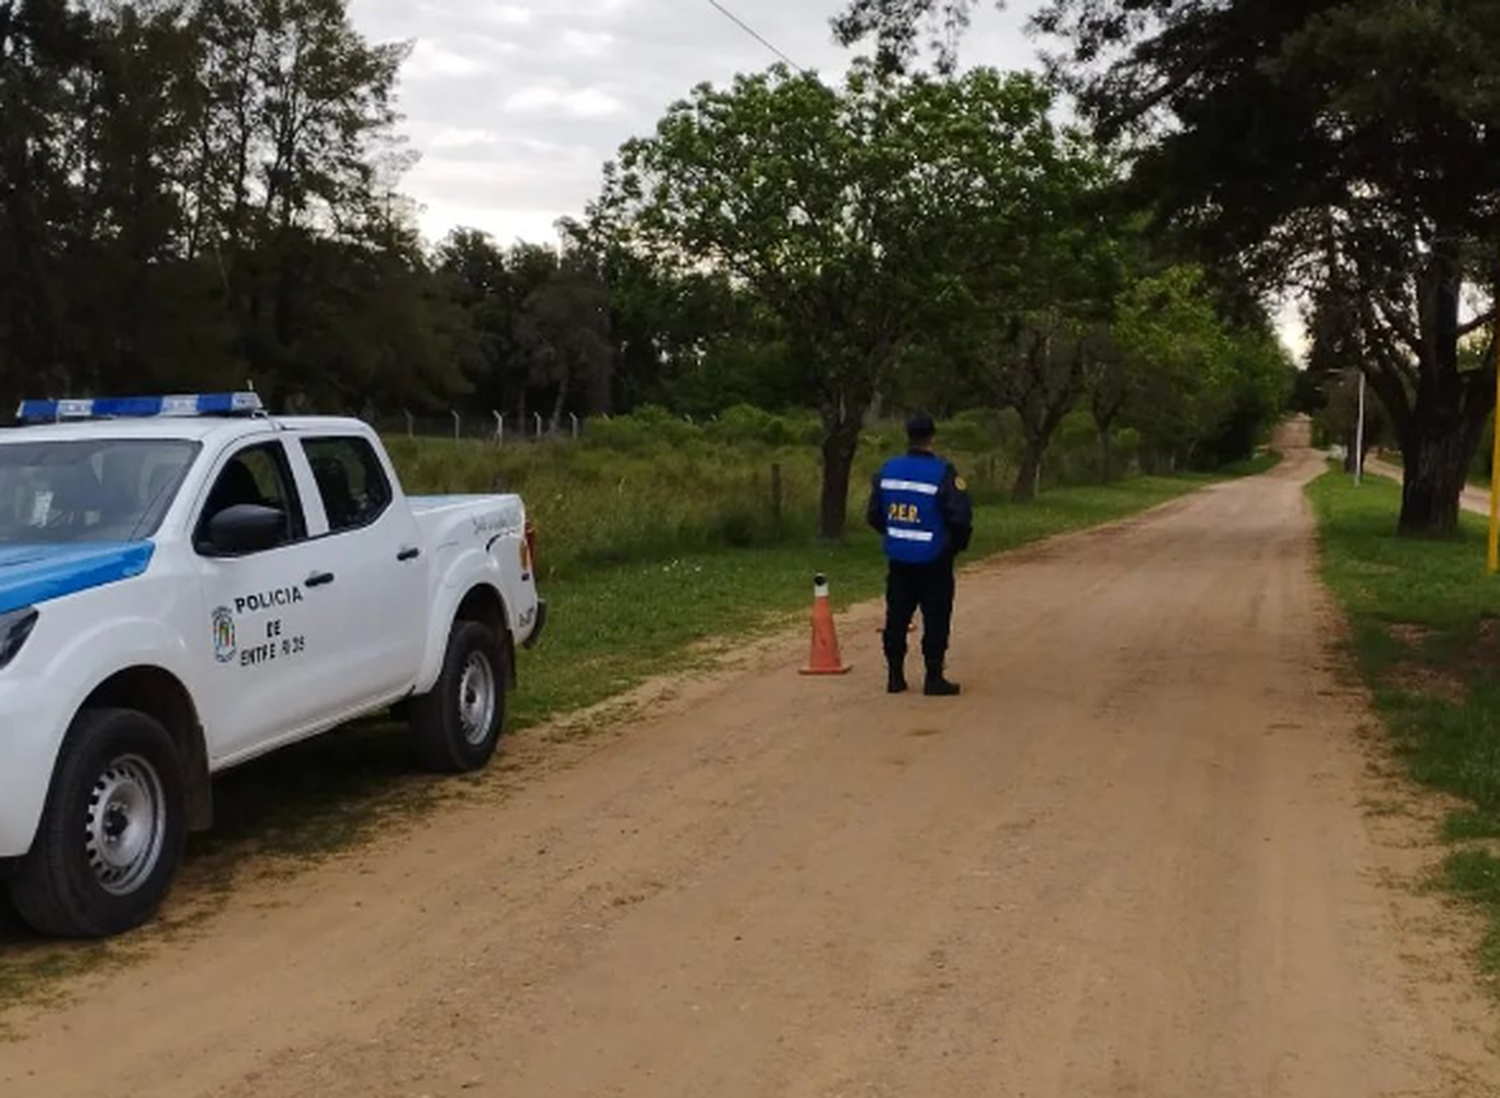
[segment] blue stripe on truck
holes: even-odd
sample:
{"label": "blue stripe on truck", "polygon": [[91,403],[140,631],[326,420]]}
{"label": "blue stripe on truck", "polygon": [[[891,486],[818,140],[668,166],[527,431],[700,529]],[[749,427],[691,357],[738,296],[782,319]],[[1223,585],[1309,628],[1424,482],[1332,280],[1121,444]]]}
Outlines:
{"label": "blue stripe on truck", "polygon": [[154,544],[150,542],[71,545],[38,545],[0,546],[0,614],[136,577],[145,572],[154,553]]}

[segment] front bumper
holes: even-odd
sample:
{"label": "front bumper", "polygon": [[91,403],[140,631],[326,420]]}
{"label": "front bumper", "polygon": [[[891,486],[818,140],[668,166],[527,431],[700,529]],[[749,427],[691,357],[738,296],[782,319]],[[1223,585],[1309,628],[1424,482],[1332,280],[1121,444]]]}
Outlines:
{"label": "front bumper", "polygon": [[32,845],[52,779],[57,753],[67,721],[58,714],[53,692],[36,681],[7,677],[8,681],[0,681],[0,861],[25,855]]}
{"label": "front bumper", "polygon": [[523,647],[529,650],[535,647],[543,634],[548,618],[548,602],[544,599],[538,599],[535,622],[531,633],[523,643]]}

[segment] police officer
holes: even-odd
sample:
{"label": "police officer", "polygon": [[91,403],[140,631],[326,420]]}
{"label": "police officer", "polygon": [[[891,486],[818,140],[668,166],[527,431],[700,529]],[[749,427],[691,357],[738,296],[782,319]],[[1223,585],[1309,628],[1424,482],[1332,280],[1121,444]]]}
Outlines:
{"label": "police officer", "polygon": [[920,606],[924,623],[923,651],[926,664],[925,694],[929,696],[956,696],[961,688],[944,677],[944,663],[948,646],[955,589],[954,558],[968,548],[972,535],[972,507],[964,483],[952,465],[932,452],[936,429],[932,417],[921,413],[907,422],[909,452],[886,463],[875,477],[867,511],[867,523],[883,536],[889,564],[884,642],[889,671],[888,691],[893,694],[906,692],[905,663],[908,630],[914,614]]}

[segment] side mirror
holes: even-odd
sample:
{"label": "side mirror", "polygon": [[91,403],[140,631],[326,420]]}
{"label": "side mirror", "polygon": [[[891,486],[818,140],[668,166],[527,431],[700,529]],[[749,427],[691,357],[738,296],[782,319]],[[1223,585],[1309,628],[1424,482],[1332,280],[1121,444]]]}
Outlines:
{"label": "side mirror", "polygon": [[242,504],[225,508],[210,519],[206,531],[208,547],[214,554],[224,556],[237,556],[270,550],[283,542],[286,530],[286,514],[280,510],[252,504]]}

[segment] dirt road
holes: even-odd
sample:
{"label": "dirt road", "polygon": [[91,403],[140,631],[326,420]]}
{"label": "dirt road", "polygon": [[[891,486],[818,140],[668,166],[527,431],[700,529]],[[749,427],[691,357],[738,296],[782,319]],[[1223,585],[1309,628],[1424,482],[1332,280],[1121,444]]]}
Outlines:
{"label": "dirt road", "polygon": [[[1472,485],[1466,485],[1462,491],[1460,498],[1461,509],[1470,513],[1488,516],[1490,508],[1489,492],[1485,489]],[[1404,471],[1400,465],[1374,457],[1366,458],[1365,469],[1368,473],[1390,479],[1401,485],[1404,479]]]}
{"label": "dirt road", "polygon": [[687,685],[630,724],[586,741],[512,744],[524,781],[480,803],[447,809],[412,833],[314,872],[246,889],[199,933],[151,946],[147,959],[88,985],[70,1007],[15,1020],[23,1037],[0,1047],[0,1094],[6,1098],[438,1096],[708,1098],[989,1098],[1349,1098],[1500,1093],[1500,1076],[1485,1046],[1494,1026],[1462,963],[1468,925],[1407,884],[1431,859],[1422,822],[1389,812],[1393,788],[1375,773],[1360,698],[1338,679],[1330,614],[1314,577],[1310,521],[1299,490],[1321,459],[1300,451],[1269,477],[1211,488],[1142,519],[1015,555],[962,581],[953,674],[967,689],[957,702],[885,698],[870,610],[840,620],[853,677],[811,682],[794,674],[802,642],[777,644],[735,672]]}

